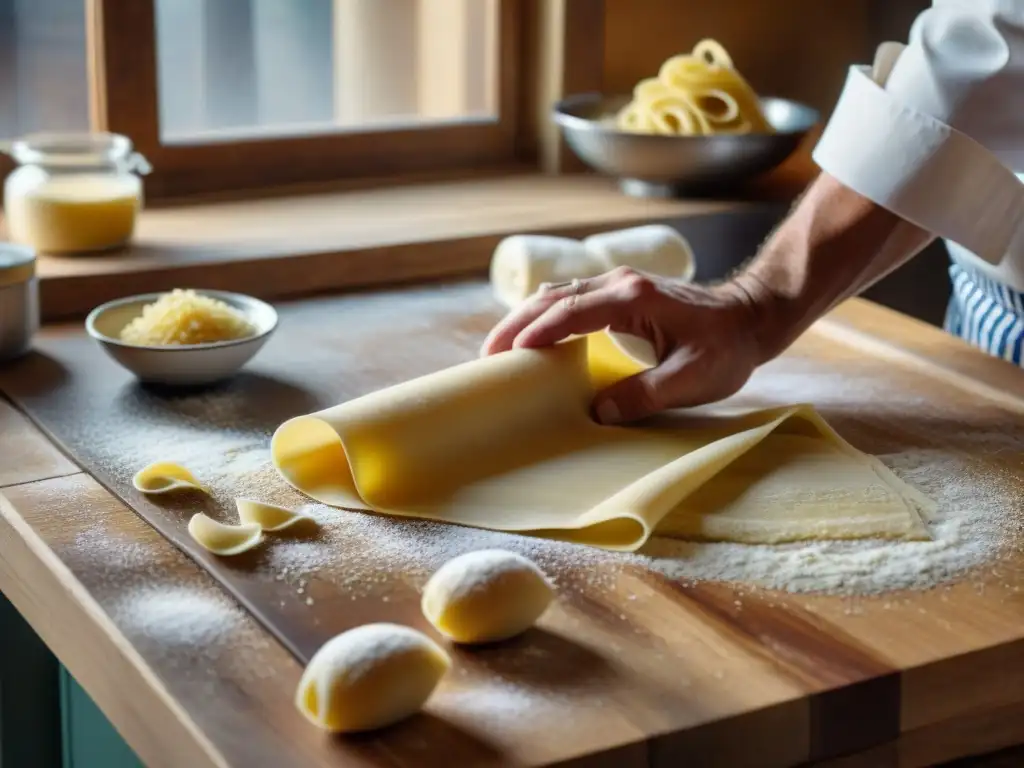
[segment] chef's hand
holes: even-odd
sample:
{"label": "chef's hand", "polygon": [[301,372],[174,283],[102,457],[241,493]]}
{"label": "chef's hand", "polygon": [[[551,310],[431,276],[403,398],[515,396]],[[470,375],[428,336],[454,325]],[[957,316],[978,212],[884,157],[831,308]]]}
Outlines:
{"label": "chef's hand", "polygon": [[481,349],[484,356],[520,347],[533,348],[551,345],[575,334],[586,334],[607,328],[645,338],[654,346],[660,364],[614,384],[596,396],[593,406],[598,421],[608,424],[637,420],[671,407],[693,406],[722,399],[739,390],[762,360],[756,333],[756,312],[751,294],[734,280],[709,288],[626,269],[620,268],[580,282],[575,293],[571,286],[543,287],[494,327]]}
{"label": "chef's hand", "polygon": [[827,173],[821,173],[751,262],[727,282],[708,288],[621,268],[580,282],[576,297],[570,285],[540,291],[497,325],[486,340],[482,354],[491,354],[517,347],[545,347],[575,334],[581,335],[606,328],[647,339],[655,349],[659,365],[619,382],[597,395],[594,402],[597,419],[607,424],[639,419],[670,407],[692,406],[723,399],[739,390],[756,367],[778,355],[830,308],[872,284],[917,254],[935,236],[848,188]]}

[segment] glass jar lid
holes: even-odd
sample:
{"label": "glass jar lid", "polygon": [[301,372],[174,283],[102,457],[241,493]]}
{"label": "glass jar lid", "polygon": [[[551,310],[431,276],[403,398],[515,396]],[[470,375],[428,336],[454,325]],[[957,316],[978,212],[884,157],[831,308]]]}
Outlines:
{"label": "glass jar lid", "polygon": [[24,246],[6,242],[0,242],[0,287],[4,287],[23,283],[31,279],[35,273],[35,254],[32,249]]}
{"label": "glass jar lid", "polygon": [[119,170],[147,174],[152,168],[142,155],[133,151],[132,141],[124,135],[104,132],[88,133],[68,133],[49,132],[28,134],[11,142],[6,151],[19,164],[40,166],[56,169],[107,168],[114,167]]}

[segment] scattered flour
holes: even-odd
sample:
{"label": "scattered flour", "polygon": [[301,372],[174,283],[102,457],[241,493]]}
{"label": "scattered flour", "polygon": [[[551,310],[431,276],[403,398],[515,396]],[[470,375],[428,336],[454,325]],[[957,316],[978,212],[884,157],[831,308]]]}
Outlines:
{"label": "scattered flour", "polygon": [[1017,488],[1013,496],[1004,495],[1004,488],[961,460],[936,451],[881,457],[891,469],[938,503],[938,510],[928,525],[934,540],[923,542],[896,542],[876,540],[814,542],[767,547],[726,544],[701,545],[659,540],[649,549],[649,565],[670,578],[681,580],[716,580],[753,583],[763,587],[795,592],[822,592],[852,594],[869,594],[901,589],[925,589],[958,579],[996,560],[1019,546],[1020,520],[1024,514],[1024,497]]}
{"label": "scattered flour", "polygon": [[119,625],[141,633],[162,643],[194,647],[211,648],[224,641],[245,619],[243,612],[225,596],[215,591],[163,586],[151,586],[132,591],[111,607],[111,615]]}
{"label": "scattered flour", "polygon": [[[242,646],[257,654],[273,648],[262,628],[226,594],[211,584],[207,578],[195,572],[182,573],[180,567],[186,556],[168,548],[154,531],[138,537],[122,530],[111,531],[100,519],[93,525],[79,532],[69,549],[61,554],[75,571],[80,560],[83,564],[82,576],[109,616],[135,642],[143,641],[148,651],[186,676],[178,681],[209,684],[204,675],[205,665],[196,665],[194,661],[219,662],[225,670],[238,664],[230,652]],[[241,669],[240,674],[263,676],[263,667]]]}
{"label": "scattered flour", "polygon": [[[151,539],[134,538],[122,532],[109,532],[100,520],[78,534],[69,554],[72,566],[79,557],[89,562],[90,585],[101,598],[105,609],[122,630],[141,635],[162,645],[196,649],[208,653],[215,653],[219,644],[246,627],[247,615],[229,596],[194,577],[176,578],[169,575],[184,556]],[[104,594],[112,594],[112,600],[103,600]]]}
{"label": "scattered flour", "polygon": [[[496,678],[477,677],[466,685],[456,684],[445,687],[443,697],[438,700],[437,705],[446,711],[450,711],[455,719],[471,712],[475,721],[488,723],[497,728],[506,723],[516,723],[517,729],[526,730],[528,723],[538,728],[543,727],[545,716],[550,717],[538,704],[537,691],[529,686]],[[567,701],[563,706],[571,706]]]}
{"label": "scattered flour", "polygon": [[146,576],[156,575],[158,565],[156,561],[161,550],[149,542],[133,538],[126,534],[111,535],[102,523],[98,522],[77,534],[72,551],[74,557],[80,556],[88,560],[101,580],[112,580],[120,578],[120,574],[126,571],[138,572]]}

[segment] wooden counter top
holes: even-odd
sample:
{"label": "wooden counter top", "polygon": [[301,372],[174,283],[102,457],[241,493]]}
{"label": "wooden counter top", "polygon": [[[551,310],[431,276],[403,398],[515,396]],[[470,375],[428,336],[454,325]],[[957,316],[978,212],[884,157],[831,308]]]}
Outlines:
{"label": "wooden counter top", "polygon": [[[291,701],[302,668],[258,623],[229,600],[209,575],[56,449],[22,414],[0,399],[0,587],[149,766],[388,766],[557,764],[578,766],[795,765],[830,755],[850,735],[823,730],[818,719],[839,702],[827,694],[845,670],[827,668],[828,650],[803,643],[826,643],[828,632],[840,632],[858,653],[841,661],[846,668],[874,669],[876,676],[846,692],[843,701],[849,706],[883,688],[894,692],[897,711],[875,715],[892,718],[896,728],[863,726],[879,740],[861,754],[828,760],[833,767],[925,765],[1024,742],[1024,605],[1018,591],[1024,584],[1012,562],[1000,574],[925,593],[904,595],[890,607],[883,598],[850,600],[811,596],[762,598],[727,586],[716,589],[722,605],[636,601],[637,619],[654,610],[664,638],[689,637],[690,674],[713,654],[732,671],[721,678],[693,680],[693,691],[664,667],[664,714],[686,707],[695,723],[702,719],[701,690],[716,691],[732,714],[693,730],[663,735],[656,726],[660,708],[629,711],[628,701],[602,700],[599,682],[592,696],[602,715],[585,721],[603,724],[568,741],[558,723],[538,727],[529,740],[497,730],[476,732],[432,714],[418,717],[381,735],[347,739],[327,737],[302,720]],[[915,371],[966,397],[984,400],[1015,429],[1024,429],[1024,372],[975,351],[935,329],[863,301],[853,299],[815,326],[806,337],[816,350],[831,345]],[[196,620],[170,634],[136,609],[139,595],[190,601]],[[1021,456],[1002,456],[1000,470],[1024,476]],[[766,710],[750,709],[744,702],[767,696],[778,702]],[[515,700],[508,700],[499,716],[515,716]],[[637,697],[636,707],[651,707],[651,699]]]}

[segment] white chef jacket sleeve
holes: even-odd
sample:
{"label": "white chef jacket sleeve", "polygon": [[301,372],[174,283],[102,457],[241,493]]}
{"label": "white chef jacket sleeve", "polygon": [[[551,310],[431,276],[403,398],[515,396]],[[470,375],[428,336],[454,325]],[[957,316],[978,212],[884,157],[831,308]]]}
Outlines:
{"label": "white chef jacket sleeve", "polygon": [[1009,248],[1024,237],[1024,185],[997,156],[1007,151],[1024,150],[1024,0],[937,0],[916,18],[908,42],[883,83],[876,82],[869,67],[851,66],[842,95],[812,156],[817,164],[840,182],[905,219],[938,236],[947,238],[991,263],[998,264]]}

